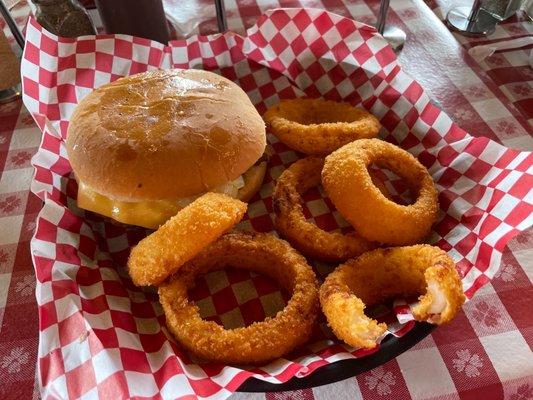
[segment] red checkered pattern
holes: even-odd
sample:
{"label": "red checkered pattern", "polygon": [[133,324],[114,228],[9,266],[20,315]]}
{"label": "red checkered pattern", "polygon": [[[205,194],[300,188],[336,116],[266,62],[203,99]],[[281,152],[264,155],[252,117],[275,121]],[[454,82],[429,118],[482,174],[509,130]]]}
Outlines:
{"label": "red checkered pattern", "polygon": [[[45,135],[33,163],[36,171],[31,190],[44,200],[31,247],[37,278],[37,298],[40,318],[39,377],[44,397],[126,397],[175,397],[193,395],[209,398],[225,398],[251,375],[274,383],[310,373],[322,365],[344,358],[365,355],[322,336],[288,359],[252,369],[198,363],[182,351],[167,332],[155,292],[134,287],[123,267],[130,246],[146,234],[143,230],[120,227],[75,208],[76,185],[63,147],[69,118],[75,104],[93,88],[124,75],[156,68],[189,67],[213,70],[239,83],[261,111],[281,98],[300,96],[318,96],[360,104],[379,117],[384,127],[383,137],[414,153],[430,171],[440,191],[442,214],[430,241],[447,250],[456,261],[469,297],[495,275],[505,242],[532,223],[533,156],[529,153],[510,150],[485,138],[471,138],[431,102],[419,84],[401,70],[392,51],[371,27],[319,10],[285,9],[266,13],[244,37],[229,33],[212,37],[194,37],[165,47],[150,41],[118,35],[101,36],[95,39],[57,39],[30,19],[22,71],[25,103]],[[205,277],[194,296],[206,315],[227,324],[246,322],[241,311],[248,306],[246,318],[263,318],[284,302],[273,286],[258,277],[227,274]],[[298,156],[269,135],[275,151],[264,187],[251,204],[242,227],[262,231],[272,230],[271,192],[273,180]],[[308,216],[327,229],[343,228],[343,223],[319,190],[306,195]],[[397,302],[395,309],[407,325],[390,324],[394,333],[401,336],[411,325],[405,305]],[[328,269],[317,264],[318,271]]]}

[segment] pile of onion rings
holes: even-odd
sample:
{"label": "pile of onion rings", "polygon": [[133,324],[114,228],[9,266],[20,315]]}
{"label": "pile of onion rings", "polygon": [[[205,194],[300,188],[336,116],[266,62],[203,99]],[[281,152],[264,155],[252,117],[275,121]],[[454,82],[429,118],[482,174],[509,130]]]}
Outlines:
{"label": "pile of onion rings", "polygon": [[[329,197],[342,216],[366,239],[390,245],[407,245],[419,243],[429,232],[438,215],[438,194],[431,176],[425,167],[410,153],[390,143],[376,139],[362,139],[346,145],[327,156],[322,173],[322,183]],[[372,164],[390,169],[404,179],[417,200],[412,204],[404,205],[396,203],[385,196],[372,182],[368,169]]]}
{"label": "pile of onion rings", "polygon": [[[303,257],[290,247],[288,243],[269,234],[229,233],[207,247],[192,260],[185,264],[171,280],[159,288],[159,295],[167,320],[167,325],[181,345],[197,356],[219,362],[245,364],[255,364],[268,361],[282,356],[298,346],[306,342],[310,335],[318,313],[318,284],[314,272]],[[200,274],[223,268],[228,266],[256,271],[276,279],[292,296],[285,308],[273,316],[245,327],[228,330],[214,322],[203,320],[196,305],[188,300],[187,293],[194,283],[194,278]]]}
{"label": "pile of onion rings", "polygon": [[[196,356],[213,361],[235,364],[259,364],[282,356],[307,341],[315,324],[320,306],[336,336],[351,346],[374,348],[388,328],[363,314],[365,307],[399,295],[420,295],[412,311],[416,320],[439,324],[448,322],[455,316],[465,299],[453,260],[438,248],[419,244],[407,247],[377,248],[383,244],[396,246],[419,243],[428,233],[438,214],[438,195],[430,174],[411,154],[389,143],[374,138],[381,127],[374,116],[347,104],[315,99],[285,100],[267,111],[264,118],[273,133],[288,146],[306,154],[317,154],[296,161],[280,175],[272,197],[276,230],[306,257],[327,262],[345,262],[328,275],[320,290],[314,273],[304,257],[284,241],[269,234],[225,233],[241,220],[246,210],[246,204],[221,194],[209,193],[196,200],[132,249],[128,263],[129,271],[135,285],[159,285],[159,295],[169,329],[183,347]],[[292,295],[285,308],[274,316],[242,328],[228,329],[201,318],[198,307],[187,298],[197,276],[229,266],[256,271],[276,279]],[[341,215],[356,229],[353,233],[326,232],[305,219],[302,195],[320,182]],[[396,203],[382,181],[369,168],[373,165],[388,168],[403,178],[416,198],[415,203],[406,205]]]}
{"label": "pile of onion rings", "polygon": [[373,115],[362,109],[353,107],[349,104],[319,99],[293,99],[284,100],[267,110],[263,117],[271,132],[281,141],[294,150],[311,155],[323,155],[328,154],[346,144],[358,139],[376,137],[380,129],[379,121]]}
{"label": "pile of onion rings", "polygon": [[[303,194],[312,187],[319,185],[324,159],[320,157],[310,156],[293,163],[278,179],[272,197],[274,211],[276,215],[274,223],[276,230],[298,250],[306,256],[328,262],[341,262],[374,248],[378,245],[364,239],[355,232],[344,234],[337,232],[327,232],[310,222],[306,221],[303,210]],[[381,183],[381,190],[387,191]]]}
{"label": "pile of onion rings", "polygon": [[411,311],[416,320],[440,324],[449,322],[456,314],[465,300],[460,279],[452,259],[441,249],[427,245],[414,245],[416,246],[379,249],[368,252],[336,268],[326,279],[320,289],[320,300],[323,311],[335,335],[351,346],[369,348],[375,347],[380,337],[386,333],[387,325],[367,317],[364,313],[365,306],[375,304],[398,295],[408,296],[413,295],[420,295],[419,300]]}
{"label": "pile of onion rings", "polygon": [[196,200],[181,210],[164,224],[156,231],[139,242],[131,251],[128,261],[129,273],[134,283],[139,286],[157,285],[178,269],[183,264],[192,258],[206,246],[211,243],[241,220],[246,211],[247,204],[223,194],[215,193],[207,193]]}

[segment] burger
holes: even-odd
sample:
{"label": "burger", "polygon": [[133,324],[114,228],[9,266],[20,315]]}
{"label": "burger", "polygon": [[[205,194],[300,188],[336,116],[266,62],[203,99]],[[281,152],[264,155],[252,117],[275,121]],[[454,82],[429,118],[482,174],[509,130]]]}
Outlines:
{"label": "burger", "polygon": [[264,122],[243,90],[230,80],[210,72],[199,70],[173,70],[152,71],[122,78],[98,88],[85,97],[74,110],[68,129],[66,148],[78,185],[77,206],[125,223],[155,229],[192,201],[206,192],[218,192],[247,201],[259,190],[266,171],[265,147],[266,139]]}

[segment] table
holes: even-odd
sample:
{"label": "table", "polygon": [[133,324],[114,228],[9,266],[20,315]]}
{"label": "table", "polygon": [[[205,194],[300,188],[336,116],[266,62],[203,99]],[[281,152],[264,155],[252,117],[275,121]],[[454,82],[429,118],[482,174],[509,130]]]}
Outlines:
{"label": "table", "polygon": [[[529,231],[513,239],[504,254],[500,271],[492,282],[479,291],[450,325],[441,327],[409,351],[384,365],[359,376],[326,386],[292,392],[260,394],[237,393],[232,399],[325,399],[384,398],[390,395],[395,398],[436,399],[474,398],[493,399],[525,399],[533,397],[533,314],[529,311],[533,298],[533,233]],[[35,226],[34,220],[42,204],[29,190],[32,173],[30,159],[38,147],[41,134],[20,100],[0,106],[0,398],[38,398],[35,374],[38,314],[34,297],[35,281],[29,251],[29,242]],[[474,136],[484,135],[513,148],[533,149],[531,117],[525,114],[486,70],[467,55],[466,50],[472,42],[449,32],[422,0],[399,0],[392,3],[389,21],[407,31],[408,39],[400,58],[403,67],[427,89],[436,102]],[[374,21],[379,5],[376,0],[356,1],[325,0],[321,1],[269,0],[258,3],[254,0],[226,0],[229,27],[238,31],[252,24],[259,14],[266,9],[281,6],[307,6],[320,7],[370,23]],[[200,32],[210,32],[216,28],[214,17],[198,24]],[[526,75],[519,84],[531,89],[532,72],[524,69]],[[428,4],[438,13],[449,4],[436,0]],[[520,59],[520,54],[509,56],[493,55],[510,63]],[[26,8],[19,8],[17,12],[19,22],[23,23]],[[506,24],[495,32],[512,32]],[[524,21],[508,22],[519,27],[527,26]],[[201,0],[200,4],[211,5],[209,0]]]}

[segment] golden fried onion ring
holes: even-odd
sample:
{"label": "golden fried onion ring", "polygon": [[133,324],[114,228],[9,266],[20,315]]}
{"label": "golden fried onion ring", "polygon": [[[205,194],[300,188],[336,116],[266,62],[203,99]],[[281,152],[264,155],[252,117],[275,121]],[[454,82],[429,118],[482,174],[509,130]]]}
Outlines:
{"label": "golden fried onion ring", "polygon": [[[269,234],[249,234],[240,232],[226,234],[185,265],[170,281],[159,288],[160,301],[165,313],[168,327],[180,344],[192,353],[202,358],[222,363],[254,364],[268,361],[282,356],[308,340],[318,313],[318,285],[314,272],[303,257],[290,247],[288,243]],[[276,279],[292,296],[285,308],[273,316],[245,327],[228,330],[215,322],[203,320],[196,305],[188,300],[187,291],[193,286],[195,277],[213,270],[221,269],[228,266],[256,271]]]}
{"label": "golden fried onion ring", "polygon": [[[322,173],[322,183],[330,199],[344,218],[366,239],[392,245],[406,245],[418,243],[428,234],[438,215],[438,194],[432,178],[426,168],[410,153],[392,144],[376,139],[364,139],[350,143],[335,151],[327,157]],[[390,169],[404,179],[417,200],[412,205],[401,205],[385,197],[371,181],[368,168],[371,164]]]}
{"label": "golden fried onion ring", "polygon": [[131,251],[128,261],[129,273],[135,285],[140,286],[157,285],[178,269],[183,264],[191,259],[205,247],[231,228],[241,220],[247,209],[247,204],[223,194],[215,193],[207,193],[196,200],[181,210],[164,224],[156,231],[139,242]]}
{"label": "golden fried onion ring", "polygon": [[376,247],[376,244],[363,239],[355,232],[344,234],[337,232],[327,232],[310,222],[306,221],[303,211],[303,202],[302,195],[311,188],[320,184],[321,171],[325,160],[320,157],[310,156],[295,162],[281,174],[277,181],[272,200],[276,217],[274,222],[276,230],[298,250],[306,256],[328,262],[341,262],[361,254]]}
{"label": "golden fried onion ring", "polygon": [[364,314],[365,305],[377,304],[388,298],[400,295],[408,296],[421,294],[412,312],[416,320],[439,324],[449,322],[456,314],[465,300],[460,279],[452,259],[441,249],[428,245],[414,245],[416,246],[379,249],[366,253],[339,266],[328,276],[320,289],[320,300],[323,311],[335,335],[351,346],[369,348],[375,347],[378,339],[386,332],[386,324],[377,322]]}
{"label": "golden fried onion ring", "polygon": [[378,121],[373,115],[362,109],[353,107],[347,103],[342,103],[320,99],[293,99],[284,100],[267,110],[263,117],[271,132],[281,141],[294,150],[311,155],[323,155],[328,154],[342,146],[357,139],[376,137],[380,129],[380,125]]}

